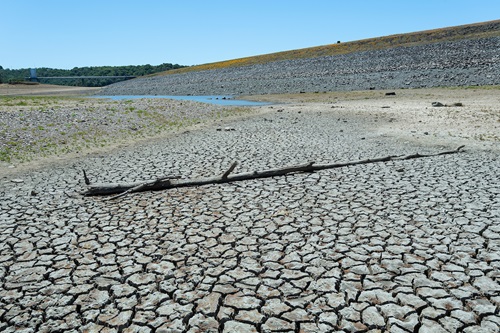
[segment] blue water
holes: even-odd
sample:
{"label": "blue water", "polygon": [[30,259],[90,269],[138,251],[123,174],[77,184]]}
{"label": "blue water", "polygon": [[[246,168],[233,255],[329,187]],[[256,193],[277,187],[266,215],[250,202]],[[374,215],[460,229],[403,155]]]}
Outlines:
{"label": "blue water", "polygon": [[183,100],[200,102],[219,105],[234,106],[255,106],[268,105],[272,103],[250,101],[244,100],[235,99],[231,96],[214,95],[208,96],[171,96],[149,95],[116,95],[114,96],[91,96],[94,98],[105,98],[115,100],[125,100],[145,98],[165,98],[177,100]]}

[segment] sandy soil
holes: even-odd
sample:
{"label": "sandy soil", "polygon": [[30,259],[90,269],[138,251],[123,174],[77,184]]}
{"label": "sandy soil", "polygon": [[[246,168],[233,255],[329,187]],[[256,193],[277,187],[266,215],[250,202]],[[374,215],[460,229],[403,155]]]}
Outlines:
{"label": "sandy soil", "polygon": [[[244,99],[279,102],[287,107],[291,107],[301,110],[333,112],[345,116],[359,116],[373,121],[373,135],[388,136],[396,136],[404,140],[421,142],[426,145],[447,145],[451,144],[464,145],[478,149],[500,149],[500,87],[482,87],[480,88],[445,88],[409,89],[386,91],[364,91],[296,94],[250,96],[242,96]],[[433,102],[439,102],[445,106],[439,107],[433,106]],[[386,95],[387,92],[394,92],[396,95]],[[459,102],[463,106],[454,106]]]}
{"label": "sandy soil", "polygon": [[100,90],[100,88],[88,87],[73,87],[56,85],[42,84],[38,84],[34,85],[30,84],[0,84],[0,96],[8,96],[45,95],[49,96],[62,95],[81,95],[90,94]]}

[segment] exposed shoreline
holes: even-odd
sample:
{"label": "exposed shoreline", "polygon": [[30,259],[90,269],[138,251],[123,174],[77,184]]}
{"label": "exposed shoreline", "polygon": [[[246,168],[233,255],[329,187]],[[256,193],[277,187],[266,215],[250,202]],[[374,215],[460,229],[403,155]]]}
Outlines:
{"label": "exposed shoreline", "polygon": [[[455,88],[439,88],[394,90],[395,96],[385,96],[386,91],[368,91],[242,96],[246,99],[279,103],[275,105],[248,108],[224,107],[193,102],[158,99],[127,101],[111,101],[88,99],[55,99],[63,104],[53,107],[50,103],[41,109],[50,110],[31,118],[28,130],[26,124],[20,123],[18,114],[39,110],[35,105],[22,107],[24,111],[19,111],[16,106],[10,107],[10,118],[5,118],[3,145],[14,140],[24,143],[11,148],[21,149],[14,160],[0,163],[0,173],[7,175],[55,163],[66,163],[74,158],[119,150],[135,150],[139,145],[166,140],[180,133],[205,128],[224,128],[225,124],[240,119],[257,116],[257,120],[277,110],[289,110],[313,117],[316,112],[370,123],[370,132],[365,136],[396,137],[408,142],[413,142],[423,146],[444,145],[458,146],[464,144],[470,148],[482,150],[497,150],[500,146],[500,118],[498,87],[484,87],[475,89]],[[434,101],[450,105],[460,102],[464,106],[432,107]],[[184,118],[176,123],[171,119],[182,114]],[[61,136],[61,128],[65,128],[66,133]],[[32,146],[27,151],[26,145]]]}
{"label": "exposed shoreline", "polygon": [[56,85],[44,84],[0,84],[0,96],[77,96],[92,95],[97,93],[102,88],[86,87],[77,87]]}
{"label": "exposed shoreline", "polygon": [[136,145],[146,142],[154,142],[184,132],[195,130],[203,127],[221,125],[226,121],[243,118],[259,111],[255,108],[230,107],[196,102],[165,99],[140,99],[115,101],[111,100],[80,97],[40,96],[20,96],[3,98],[0,103],[0,174],[32,169],[42,165],[49,165],[53,162],[69,161],[74,158],[121,149],[133,149]]}

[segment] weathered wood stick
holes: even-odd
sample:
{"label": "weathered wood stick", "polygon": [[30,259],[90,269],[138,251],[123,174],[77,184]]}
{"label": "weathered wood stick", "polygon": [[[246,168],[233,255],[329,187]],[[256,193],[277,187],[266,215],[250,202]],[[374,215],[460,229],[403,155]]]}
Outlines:
{"label": "weathered wood stick", "polygon": [[90,185],[91,184],[89,178],[88,178],[85,170],[83,168],[82,172],[83,171],[84,180],[86,185]]}
{"label": "weathered wood stick", "polygon": [[263,171],[256,171],[225,176],[227,172],[220,176],[194,179],[183,179],[175,180],[173,179],[148,182],[133,183],[97,184],[90,185],[87,191],[82,194],[87,196],[111,194],[121,193],[125,192],[129,193],[143,191],[169,189],[174,188],[196,186],[211,184],[218,184],[259,178],[263,178],[286,175],[287,173],[313,171],[312,166],[314,162],[311,162],[306,164],[282,168],[271,169]]}
{"label": "weathered wood stick", "polygon": [[222,175],[222,179],[227,179],[227,178],[231,172],[235,169],[238,164],[238,162],[234,161],[236,162],[233,162],[229,169]]}
{"label": "weathered wood stick", "polygon": [[109,200],[114,199],[133,192],[161,190],[184,187],[198,186],[212,184],[217,184],[233,182],[254,179],[281,176],[291,173],[302,172],[312,172],[321,170],[338,168],[357,165],[384,162],[395,160],[405,160],[458,153],[465,146],[461,146],[454,150],[431,154],[396,155],[364,160],[330,164],[320,164],[316,165],[312,162],[299,165],[291,166],[260,171],[256,171],[229,175],[237,167],[237,162],[234,162],[226,172],[220,176],[192,179],[164,178],[159,179],[148,182],[104,184],[91,184],[83,195],[90,196],[115,194],[120,193],[119,195],[109,198]]}

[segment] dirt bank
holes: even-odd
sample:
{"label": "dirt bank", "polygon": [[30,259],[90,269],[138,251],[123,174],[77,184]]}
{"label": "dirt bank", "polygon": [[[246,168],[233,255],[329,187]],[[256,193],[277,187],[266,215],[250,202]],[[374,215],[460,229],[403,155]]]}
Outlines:
{"label": "dirt bank", "polygon": [[0,84],[0,96],[23,96],[30,95],[28,96],[37,95],[51,96],[70,95],[85,95],[94,94],[98,92],[101,88],[87,87],[73,87],[56,85],[42,84]]}

